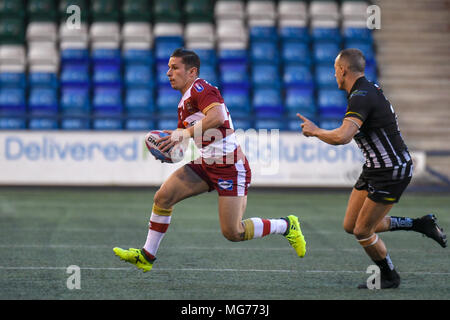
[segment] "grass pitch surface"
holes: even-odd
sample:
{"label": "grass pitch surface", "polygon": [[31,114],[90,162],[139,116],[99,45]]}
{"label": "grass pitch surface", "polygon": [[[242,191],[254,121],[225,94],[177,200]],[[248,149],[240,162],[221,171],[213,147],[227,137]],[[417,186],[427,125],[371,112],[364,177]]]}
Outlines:
{"label": "grass pitch surface", "polygon": [[[111,249],[116,246],[141,248],[145,242],[153,197],[155,189],[73,189],[1,188],[0,196],[0,299],[141,299],[164,300],[235,300],[384,299],[450,299],[450,248],[443,249],[437,243],[414,232],[399,231],[380,234],[402,278],[401,288],[394,290],[358,290],[355,286],[367,280],[366,268],[372,263],[352,236],[343,232],[342,223],[349,192],[262,191],[255,188],[250,190],[245,218],[254,217],[276,218],[292,214],[298,215],[307,243],[306,258],[299,259],[284,237],[277,235],[240,243],[229,242],[221,235],[217,212],[217,196],[215,192],[188,199],[175,206],[172,222],[159,250],[153,270],[145,274],[116,257]],[[450,196],[446,195],[407,193],[390,213],[396,216],[418,217],[431,212],[437,213],[439,224],[447,231],[450,226]],[[68,289],[67,282],[72,273],[66,273],[70,265],[80,266],[80,289]]]}

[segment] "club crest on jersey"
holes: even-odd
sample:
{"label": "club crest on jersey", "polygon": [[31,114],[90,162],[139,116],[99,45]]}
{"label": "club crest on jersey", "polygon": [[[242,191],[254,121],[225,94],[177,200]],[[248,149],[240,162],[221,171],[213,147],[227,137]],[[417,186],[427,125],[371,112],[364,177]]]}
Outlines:
{"label": "club crest on jersey", "polygon": [[233,181],[231,180],[224,180],[219,178],[218,181],[218,185],[220,189],[225,190],[233,190]]}
{"label": "club crest on jersey", "polygon": [[195,83],[194,86],[195,90],[200,93],[201,92],[205,89],[204,88],[200,83]]}
{"label": "club crest on jersey", "polygon": [[192,105],[189,101],[186,101],[184,107],[185,105],[185,109],[191,114],[196,112],[195,111]]}

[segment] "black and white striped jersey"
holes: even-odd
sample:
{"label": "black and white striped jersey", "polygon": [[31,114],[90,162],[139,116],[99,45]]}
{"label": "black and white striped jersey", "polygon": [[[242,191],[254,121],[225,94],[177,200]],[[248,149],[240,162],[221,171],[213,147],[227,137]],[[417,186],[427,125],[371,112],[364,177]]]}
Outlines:
{"label": "black and white striped jersey", "polygon": [[380,87],[369,81],[364,77],[360,77],[354,84],[348,96],[348,105],[346,113],[344,117],[354,117],[360,119],[363,123],[354,137],[354,139],[366,158],[365,167],[370,170],[383,169],[392,169],[392,180],[401,179],[412,176],[412,162],[411,157],[401,135],[398,125],[397,117],[391,104],[385,97]]}

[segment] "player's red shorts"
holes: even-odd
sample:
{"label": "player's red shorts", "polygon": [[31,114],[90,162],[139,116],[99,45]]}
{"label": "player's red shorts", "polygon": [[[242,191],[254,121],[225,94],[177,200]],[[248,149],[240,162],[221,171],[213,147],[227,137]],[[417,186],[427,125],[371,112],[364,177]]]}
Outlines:
{"label": "player's red shorts", "polygon": [[238,160],[233,164],[207,164],[204,160],[202,161],[194,160],[187,164],[191,169],[209,185],[209,192],[215,189],[218,192],[219,196],[246,196],[251,182],[251,170],[248,162],[245,156],[242,159]]}

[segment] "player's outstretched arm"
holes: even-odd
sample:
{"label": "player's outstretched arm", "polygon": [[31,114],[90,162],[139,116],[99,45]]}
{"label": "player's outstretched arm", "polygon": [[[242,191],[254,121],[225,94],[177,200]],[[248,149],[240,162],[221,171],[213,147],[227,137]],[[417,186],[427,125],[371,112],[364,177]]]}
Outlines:
{"label": "player's outstretched arm", "polygon": [[308,137],[317,137],[322,141],[328,144],[335,145],[340,145],[349,143],[352,139],[354,135],[358,132],[359,128],[362,124],[362,120],[355,118],[344,118],[342,125],[338,128],[331,130],[327,130],[320,128],[310,120],[297,112],[297,116],[302,120],[301,126],[303,134]]}

